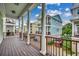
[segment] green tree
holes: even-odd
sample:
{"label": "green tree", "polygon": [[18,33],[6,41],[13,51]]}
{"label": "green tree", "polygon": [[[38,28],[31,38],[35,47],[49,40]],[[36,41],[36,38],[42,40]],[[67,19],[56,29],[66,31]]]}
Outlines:
{"label": "green tree", "polygon": [[64,25],[62,29],[62,35],[70,35],[71,37],[72,31],[72,25],[73,24],[69,23],[65,25]]}

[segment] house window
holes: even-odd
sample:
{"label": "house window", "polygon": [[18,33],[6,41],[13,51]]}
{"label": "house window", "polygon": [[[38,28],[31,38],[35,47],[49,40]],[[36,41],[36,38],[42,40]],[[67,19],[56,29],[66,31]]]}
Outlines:
{"label": "house window", "polygon": [[79,25],[77,25],[77,32],[79,36]]}
{"label": "house window", "polygon": [[31,32],[32,34],[32,31]]}
{"label": "house window", "polygon": [[79,10],[78,8],[77,14],[79,14]]}
{"label": "house window", "polygon": [[59,28],[57,28],[57,32],[59,32]]}

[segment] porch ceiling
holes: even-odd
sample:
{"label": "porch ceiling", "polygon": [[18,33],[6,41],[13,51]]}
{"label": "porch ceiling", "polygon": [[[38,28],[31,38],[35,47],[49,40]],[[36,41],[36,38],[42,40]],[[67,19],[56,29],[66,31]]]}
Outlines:
{"label": "porch ceiling", "polygon": [[[32,3],[4,3],[4,6],[3,6],[5,10],[5,16],[7,17],[16,18],[16,19],[24,14],[27,10],[31,8],[31,6],[35,7],[32,5],[36,5]],[[0,3],[0,10],[2,6]],[[2,11],[1,10],[1,12],[2,12]]]}
{"label": "porch ceiling", "polygon": [[[8,17],[17,18],[18,17],[20,13],[24,8],[27,4],[19,4],[17,5],[13,3],[11,4],[12,3],[8,3],[6,4],[5,5],[5,9],[7,18]],[[12,11],[15,11],[13,14]]]}

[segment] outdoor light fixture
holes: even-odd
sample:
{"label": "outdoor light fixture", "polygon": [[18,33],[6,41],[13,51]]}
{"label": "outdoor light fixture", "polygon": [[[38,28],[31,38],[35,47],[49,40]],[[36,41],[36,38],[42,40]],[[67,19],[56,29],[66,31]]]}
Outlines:
{"label": "outdoor light fixture", "polygon": [[18,6],[20,4],[18,3],[13,3]]}
{"label": "outdoor light fixture", "polygon": [[14,14],[16,13],[15,10],[10,11]]}

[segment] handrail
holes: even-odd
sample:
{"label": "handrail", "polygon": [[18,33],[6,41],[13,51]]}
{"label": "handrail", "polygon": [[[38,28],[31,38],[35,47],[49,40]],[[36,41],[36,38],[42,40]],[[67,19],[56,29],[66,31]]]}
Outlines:
{"label": "handrail", "polygon": [[[68,55],[71,55],[72,56],[73,55],[73,48],[76,56],[78,55],[78,49],[79,48],[78,45],[79,45],[79,40],[77,39],[75,40],[72,39],[72,36],[71,39],[64,39],[60,37],[57,37],[57,36],[52,36],[52,35],[45,35],[46,38],[46,52],[49,53],[49,54],[54,56],[54,55],[57,56],[57,55],[59,56],[62,55],[62,56],[68,56]],[[41,49],[41,45],[42,43],[41,43],[41,37],[43,36],[41,34],[30,34],[30,35],[38,36],[40,41],[39,42],[40,43],[40,49]],[[50,45],[48,45],[48,42],[52,42],[53,40],[54,44],[52,45],[50,44]],[[56,47],[56,46],[60,46],[60,47]],[[65,44],[65,45],[62,45]],[[70,54],[67,54],[70,53]],[[34,41],[33,42],[34,43]],[[64,47],[64,46],[66,46]],[[73,47],[73,46],[75,46]],[[56,40],[57,39],[57,40]],[[38,43],[38,42],[37,43]],[[37,46],[38,46],[38,45]],[[68,50],[69,49],[69,50]],[[68,51],[69,51],[69,52]]]}
{"label": "handrail", "polygon": [[[63,38],[50,35],[46,35],[46,37],[51,38],[58,39],[62,39],[65,40]],[[72,40],[72,41],[77,42],[79,42],[79,39],[74,39],[76,40],[71,39],[71,40],[67,40],[67,41],[71,41]]]}
{"label": "handrail", "polygon": [[[69,51],[71,56],[73,55],[73,50],[75,54],[77,56],[79,51],[78,51],[79,48],[78,45],[79,45],[79,40],[77,39],[76,40],[72,40],[72,39],[71,40],[65,39],[59,37],[55,37],[56,36],[46,35],[46,40],[48,44],[48,42],[52,42],[53,40],[54,44],[53,45],[47,45],[47,53],[49,53],[49,54],[54,56],[54,55],[57,56],[57,55],[60,56],[62,50],[62,57],[64,54],[66,56],[70,55],[68,54],[68,51]],[[61,39],[62,40],[62,42],[58,42],[56,39]],[[61,45],[61,47],[56,47],[56,45],[59,46]],[[64,48],[66,49],[64,53]],[[53,50],[53,53],[52,53],[52,50]],[[49,48],[51,46],[51,48]],[[49,50],[50,52],[48,52]],[[63,44],[65,44],[63,45]],[[65,45],[65,47],[64,46]],[[60,48],[62,48],[60,49]],[[68,49],[70,49],[68,50]],[[63,48],[64,47],[64,48]]]}
{"label": "handrail", "polygon": [[41,36],[41,34],[31,34],[29,35],[34,35]]}
{"label": "handrail", "polygon": [[[33,39],[31,39],[31,45],[37,49],[40,49],[41,51],[41,34],[35,34],[32,33],[28,35],[33,35]],[[33,40],[36,39],[36,41]],[[32,44],[35,43],[37,44]],[[37,36],[39,37],[36,37]]]}
{"label": "handrail", "polygon": [[[46,38],[51,38],[58,39],[62,39],[65,40],[63,38],[54,36],[52,35],[45,35]],[[32,35],[43,36],[41,34],[29,34]],[[73,40],[73,38],[72,41],[77,42],[79,42],[79,40],[77,39]],[[71,41],[72,40],[67,40],[67,41]]]}
{"label": "handrail", "polygon": [[62,38],[51,35],[46,35],[45,37],[53,38],[60,39]]}

